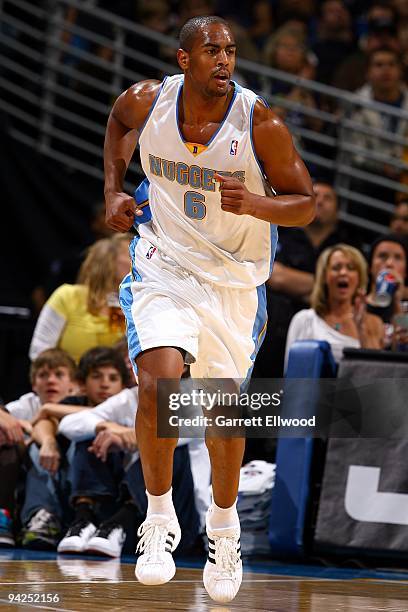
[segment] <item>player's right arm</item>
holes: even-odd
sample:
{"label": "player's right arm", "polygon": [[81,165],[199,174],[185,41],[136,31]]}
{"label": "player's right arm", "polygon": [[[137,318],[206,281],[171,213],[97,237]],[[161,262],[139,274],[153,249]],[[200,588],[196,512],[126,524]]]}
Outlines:
{"label": "player's right arm", "polygon": [[126,172],[137,143],[140,131],[148,115],[160,87],[160,81],[146,80],[132,86],[120,95],[113,107],[108,120],[105,137],[104,153],[106,222],[113,230],[125,232],[132,226],[136,209],[134,198],[123,192],[123,184]]}

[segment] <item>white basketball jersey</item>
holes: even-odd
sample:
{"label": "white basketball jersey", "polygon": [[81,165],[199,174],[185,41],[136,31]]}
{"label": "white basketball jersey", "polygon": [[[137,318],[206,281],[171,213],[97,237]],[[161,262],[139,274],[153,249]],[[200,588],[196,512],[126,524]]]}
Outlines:
{"label": "white basketball jersey", "polygon": [[234,84],[234,94],[222,124],[206,145],[185,142],[178,125],[178,107],[184,79],[184,75],[175,75],[165,79],[143,128],[139,140],[142,167],[150,182],[149,197],[152,219],[138,228],[141,235],[184,268],[217,285],[240,288],[260,286],[269,277],[277,239],[276,226],[248,215],[237,215],[222,210],[218,181],[214,181],[214,173],[232,175],[243,181],[250,192],[265,196],[265,184],[261,168],[255,154],[252,139],[252,114],[257,97],[255,93]]}

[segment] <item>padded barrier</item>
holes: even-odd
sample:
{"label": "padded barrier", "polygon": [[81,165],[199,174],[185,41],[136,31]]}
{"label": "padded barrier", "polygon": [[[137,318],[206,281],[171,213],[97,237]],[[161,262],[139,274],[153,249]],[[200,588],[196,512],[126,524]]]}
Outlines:
{"label": "padded barrier", "polygon": [[[395,401],[404,408],[407,404],[406,395],[408,372],[408,354],[368,350],[347,349],[340,364],[338,378],[359,384],[362,380],[390,379],[388,395],[378,389],[378,404],[366,404],[364,412],[375,411],[375,421],[386,424],[388,420],[396,423],[395,438],[384,437],[332,438],[328,444],[314,539],[314,551],[318,554],[335,554],[351,556],[381,558],[400,558],[406,563],[408,544],[408,479],[407,468],[408,441],[406,437],[408,414],[402,421],[395,411]],[[360,406],[355,406],[355,414],[359,414]]]}
{"label": "padded barrier", "polygon": [[[304,530],[310,495],[311,469],[315,442],[314,438],[278,438],[276,464],[276,482],[272,490],[269,535],[269,539],[272,551],[275,556],[301,556],[304,552]],[[331,351],[329,343],[325,341],[304,340],[295,342],[290,350],[286,378],[321,378],[334,377],[336,373],[336,366]],[[300,396],[296,396],[296,400],[286,404],[283,416],[287,417],[310,418],[316,413],[318,398],[318,385],[316,385],[316,404],[310,401],[305,404]]]}

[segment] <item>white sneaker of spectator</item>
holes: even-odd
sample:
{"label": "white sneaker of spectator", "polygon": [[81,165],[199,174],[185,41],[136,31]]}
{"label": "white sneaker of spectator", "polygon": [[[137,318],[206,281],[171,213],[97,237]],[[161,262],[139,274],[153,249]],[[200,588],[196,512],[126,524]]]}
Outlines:
{"label": "white sneaker of spectator", "polygon": [[100,554],[115,558],[116,557],[120,557],[124,543],[126,539],[126,532],[120,524],[113,522],[105,521],[97,530],[92,537],[87,541],[86,552],[90,554]]}
{"label": "white sneaker of spectator", "polygon": [[97,529],[95,525],[88,521],[81,520],[76,522],[70,526],[66,534],[59,544],[57,548],[58,553],[81,553],[85,551],[89,540],[95,533]]}

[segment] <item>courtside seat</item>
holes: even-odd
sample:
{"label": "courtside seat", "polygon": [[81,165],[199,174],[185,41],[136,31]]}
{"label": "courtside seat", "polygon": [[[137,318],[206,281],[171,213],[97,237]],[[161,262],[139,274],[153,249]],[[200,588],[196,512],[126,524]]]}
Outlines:
{"label": "courtside seat", "polygon": [[[269,539],[273,556],[301,556],[304,552],[304,532],[310,500],[313,455],[315,447],[315,438],[297,438],[279,437],[277,446],[275,487],[272,489]],[[286,379],[316,379],[336,376],[336,364],[332,355],[329,343],[325,341],[305,340],[295,342],[290,350],[286,375]],[[297,418],[309,418],[316,414],[319,395],[319,385],[312,389],[312,397],[310,397],[310,387],[308,387],[309,395],[307,403],[301,392],[291,395],[291,401],[285,402],[282,416]]]}

